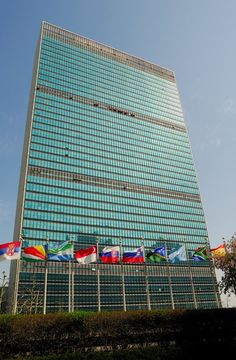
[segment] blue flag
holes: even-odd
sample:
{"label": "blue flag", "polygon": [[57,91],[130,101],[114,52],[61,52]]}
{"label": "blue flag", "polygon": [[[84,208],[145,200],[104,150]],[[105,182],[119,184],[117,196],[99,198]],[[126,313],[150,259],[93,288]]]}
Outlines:
{"label": "blue flag", "polygon": [[148,252],[146,256],[148,262],[152,262],[157,263],[165,261],[167,261],[167,250],[165,246],[159,246],[152,251]]}
{"label": "blue flag", "polygon": [[173,248],[170,253],[169,256],[169,258],[170,262],[175,263],[179,262],[180,261],[186,261],[187,259],[185,246],[183,245],[177,248]]}
{"label": "blue flag", "polygon": [[53,246],[48,245],[48,251],[47,256],[48,260],[61,261],[68,261],[73,259],[73,244],[66,241],[64,242],[60,243]]}

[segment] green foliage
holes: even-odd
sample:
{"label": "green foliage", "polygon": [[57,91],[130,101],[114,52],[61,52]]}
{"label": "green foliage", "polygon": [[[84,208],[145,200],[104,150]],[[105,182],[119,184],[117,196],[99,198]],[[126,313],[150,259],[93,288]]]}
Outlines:
{"label": "green foliage", "polygon": [[221,280],[219,284],[220,291],[226,294],[227,292],[236,294],[236,234],[234,234],[230,240],[226,243],[225,242],[226,255],[215,259],[215,267],[223,271],[224,273]]}
{"label": "green foliage", "polygon": [[[210,309],[212,310],[138,311],[93,313],[93,312],[60,313],[44,315],[40,314],[24,315],[0,315],[0,338],[1,344],[0,359],[8,359],[16,356],[19,360],[21,355],[24,360],[33,356],[44,356],[46,360],[60,359],[60,355],[64,354],[65,359],[111,359],[135,359],[135,351],[140,352],[136,359],[149,359],[148,350],[150,346],[158,347],[164,356],[164,349],[174,349],[191,353],[193,348],[219,349],[219,345],[223,349],[227,346],[236,351],[236,309]],[[123,350],[128,350],[121,356]],[[73,358],[73,353],[78,355]],[[152,359],[158,359],[157,355]]]}
{"label": "green foliage", "polygon": [[[28,360],[81,360],[138,360],[170,360],[183,359],[181,350],[175,346],[170,346],[168,347],[148,347],[140,349],[118,350],[106,352],[79,353],[68,353],[61,355],[36,356],[27,357]],[[17,360],[25,360],[25,357],[21,358],[17,357]]]}

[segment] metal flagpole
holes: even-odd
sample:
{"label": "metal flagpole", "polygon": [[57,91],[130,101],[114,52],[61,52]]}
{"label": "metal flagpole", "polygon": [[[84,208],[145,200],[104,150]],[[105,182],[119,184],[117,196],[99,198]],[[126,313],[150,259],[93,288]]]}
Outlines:
{"label": "metal flagpole", "polygon": [[187,244],[184,244],[186,252],[187,257],[187,261],[190,275],[191,284],[193,297],[195,309],[199,308],[197,307],[197,303],[195,291],[193,281],[193,276],[191,267],[190,263],[190,259],[188,253],[188,249],[186,245]]}
{"label": "metal flagpole", "polygon": [[71,265],[72,266],[71,275],[71,288],[72,286],[71,292],[72,290],[71,299],[71,311],[74,312],[74,241],[72,238],[72,251],[73,257]]}
{"label": "metal flagpole", "polygon": [[213,285],[215,293],[216,300],[217,306],[217,308],[220,308],[219,302],[217,289],[215,283],[215,276],[216,276],[215,274],[213,262],[213,258],[211,253],[207,242],[206,243],[206,251],[209,258],[210,265],[210,269],[212,280]]}
{"label": "metal flagpole", "polygon": [[[71,260],[69,260],[68,275],[69,284],[68,285],[68,312],[71,312]],[[68,243],[70,243],[71,242],[69,238]]]}
{"label": "metal flagpole", "polygon": [[149,288],[148,277],[146,261],[144,246],[144,238],[142,238],[142,246],[145,268],[145,277],[146,287],[147,303],[148,310],[152,310],[151,309],[150,295]]}
{"label": "metal flagpole", "polygon": [[46,241],[46,254],[45,265],[45,269],[44,286],[44,290],[43,307],[43,314],[46,314],[47,298],[47,289],[48,273],[48,265],[47,252],[49,244],[49,239],[47,236]]}
{"label": "metal flagpole", "polygon": [[99,240],[97,236],[96,244],[97,250],[97,288],[98,304],[98,312],[102,311],[101,310],[101,304],[100,287],[100,271],[98,259],[99,259]]}
{"label": "metal flagpole", "polygon": [[[174,300],[173,291],[171,279],[170,265],[168,260],[168,256],[166,260],[167,261],[167,265],[168,277],[169,286],[170,290],[170,294],[172,307],[173,311],[175,308]],[[165,241],[166,256],[167,254],[167,245]]]}
{"label": "metal flagpole", "polygon": [[[13,306],[12,310],[13,314],[16,314],[17,310],[18,293],[19,281],[19,275],[20,269],[21,259],[17,259],[16,262],[16,273],[15,278],[14,291]],[[19,240],[21,244],[21,250],[19,251],[22,251],[23,238],[21,232],[19,235]]]}
{"label": "metal flagpole", "polygon": [[127,311],[126,300],[125,286],[124,271],[124,267],[122,259],[123,255],[123,247],[122,240],[120,237],[120,252],[121,266],[122,282],[122,287],[123,303],[123,308],[125,312]]}

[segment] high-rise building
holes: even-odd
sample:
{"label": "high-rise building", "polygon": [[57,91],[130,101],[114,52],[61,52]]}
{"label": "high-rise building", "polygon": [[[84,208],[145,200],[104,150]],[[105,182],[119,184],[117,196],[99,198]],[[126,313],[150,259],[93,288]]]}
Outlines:
{"label": "high-rise building", "polygon": [[14,236],[14,240],[23,237],[22,247],[46,243],[46,239],[52,244],[68,239],[73,241],[76,250],[98,244],[100,252],[103,247],[122,244],[122,251],[135,249],[143,245],[146,253],[158,246],[166,246],[169,254],[172,248],[184,245],[188,259],[174,264],[169,262],[137,264],[102,264],[99,260],[96,264],[80,265],[75,262],[26,262],[21,260],[11,265],[11,303],[14,310],[21,311],[95,310],[184,308],[211,308],[220,306],[215,275],[211,261],[195,261],[190,258],[195,249],[209,244],[205,220],[187,130],[185,125],[174,73],[164,68],[44,22],[42,26],[36,54],[22,162]]}

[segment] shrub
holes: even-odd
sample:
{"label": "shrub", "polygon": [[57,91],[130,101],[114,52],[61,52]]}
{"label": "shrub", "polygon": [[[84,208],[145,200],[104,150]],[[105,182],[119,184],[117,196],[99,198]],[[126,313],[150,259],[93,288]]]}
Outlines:
{"label": "shrub", "polygon": [[98,350],[102,351],[106,350],[127,349],[134,347],[160,346],[168,349],[172,343],[176,348],[191,352],[193,349],[200,348],[225,349],[229,347],[236,350],[236,309],[216,309],[214,310],[139,311],[94,313],[90,312],[60,313],[44,315],[40,314],[30,315],[0,315],[0,336],[1,348],[0,353],[4,359],[17,355],[19,356],[64,354],[70,352],[84,353]]}

